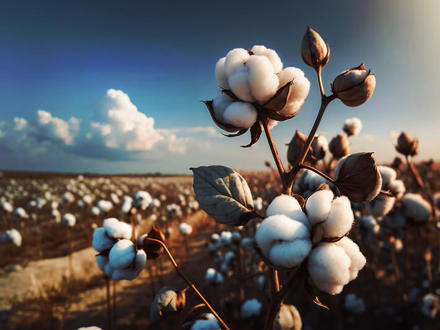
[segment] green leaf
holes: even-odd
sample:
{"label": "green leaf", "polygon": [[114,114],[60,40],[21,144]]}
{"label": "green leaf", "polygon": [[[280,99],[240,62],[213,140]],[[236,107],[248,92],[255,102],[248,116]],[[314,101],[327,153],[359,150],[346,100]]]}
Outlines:
{"label": "green leaf", "polygon": [[239,226],[244,224],[254,217],[259,217],[253,210],[253,200],[251,192],[247,183],[241,175],[230,168],[224,166],[216,165],[214,166],[203,166],[196,168],[191,168],[194,174],[194,191],[201,208],[219,223]]}

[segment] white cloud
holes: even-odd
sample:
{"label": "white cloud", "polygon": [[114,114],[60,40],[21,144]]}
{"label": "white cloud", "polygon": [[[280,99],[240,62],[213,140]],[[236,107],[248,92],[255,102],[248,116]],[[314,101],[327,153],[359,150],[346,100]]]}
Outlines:
{"label": "white cloud", "polygon": [[14,117],[14,121],[15,127],[14,125],[14,130],[18,131],[22,131],[27,125],[27,120],[23,118],[16,117],[15,119]]}
{"label": "white cloud", "polygon": [[15,127],[16,131],[18,122],[18,131],[23,130],[27,125],[30,134],[33,134],[38,141],[61,142],[67,145],[72,145],[80,127],[80,121],[76,118],[72,117],[67,121],[53,116],[50,112],[43,110],[38,110],[36,118],[31,125],[25,124],[26,120],[18,118],[14,119],[15,123]]}
{"label": "white cloud", "polygon": [[105,148],[118,149],[125,151],[151,151],[155,144],[164,138],[154,127],[154,119],[139,111],[137,107],[132,103],[128,95],[121,90],[109,89],[106,95],[107,99],[107,103],[104,110],[100,112],[100,119],[90,123],[90,132],[87,133],[87,138],[91,140],[95,139],[103,144]]}

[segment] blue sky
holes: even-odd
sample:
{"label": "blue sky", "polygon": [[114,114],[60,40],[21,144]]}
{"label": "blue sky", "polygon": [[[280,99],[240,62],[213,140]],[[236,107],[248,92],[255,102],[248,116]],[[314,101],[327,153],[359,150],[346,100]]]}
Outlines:
{"label": "blue sky", "polygon": [[[346,108],[338,100],[330,105],[319,130],[329,138],[340,132],[344,119],[355,115],[363,121],[363,132],[352,140],[352,151],[375,151],[379,161],[390,161],[395,155],[390,136],[402,130],[420,138],[420,158],[440,158],[440,151],[436,145],[440,121],[438,95],[440,71],[437,61],[440,55],[440,44],[438,16],[440,5],[436,0],[413,1],[409,0],[369,1],[325,1],[309,3],[303,1],[267,2],[259,4],[244,1],[202,2],[133,2],[90,1],[54,2],[12,1],[4,3],[0,17],[0,143],[0,168],[70,171],[115,172],[146,172],[155,171],[187,173],[190,166],[213,163],[251,169],[262,168],[264,160],[270,157],[263,138],[251,150],[238,147],[249,140],[249,136],[232,139],[221,137],[200,100],[214,98],[216,85],[213,72],[216,61],[231,49],[237,47],[249,48],[258,43],[277,50],[285,66],[300,67],[312,83],[310,94],[298,116],[277,126],[273,131],[282,155],[286,151],[284,145],[298,128],[307,135],[316,114],[319,100],[314,72],[301,61],[300,44],[305,28],[310,25],[321,34],[331,47],[331,59],[324,72],[324,83],[327,88],[334,77],[340,72],[363,62],[376,75],[377,87],[371,100],[359,108]],[[154,147],[137,152],[126,152],[131,140],[113,141],[110,150],[105,140],[92,144],[69,142],[71,136],[88,133],[86,127],[95,121],[103,123],[106,111],[120,103],[122,95],[109,97],[109,89],[123,92],[139,112],[154,120],[154,129],[162,138]],[[43,113],[37,110],[46,111],[53,117],[68,122],[71,117],[77,118],[80,126],[61,138],[41,123]],[[13,131],[14,118],[25,119],[32,130]],[[143,138],[154,140],[158,136],[153,133]]]}

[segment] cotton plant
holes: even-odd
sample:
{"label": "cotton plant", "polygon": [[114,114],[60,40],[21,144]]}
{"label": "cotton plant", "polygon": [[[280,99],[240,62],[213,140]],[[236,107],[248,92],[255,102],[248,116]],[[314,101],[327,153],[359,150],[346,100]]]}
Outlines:
{"label": "cotton plant", "polygon": [[115,218],[108,218],[103,221],[103,226],[94,230],[92,245],[95,250],[99,253],[96,257],[96,261],[100,269],[110,278],[117,280],[132,280],[136,278],[145,266],[147,261],[147,255],[145,251],[141,249],[137,249],[137,242],[132,242],[133,229],[130,225]]}
{"label": "cotton plant", "polygon": [[[314,124],[307,136],[297,130],[289,146],[288,155],[289,169],[283,165],[271,133],[277,122],[290,120],[296,116],[305,102],[311,86],[303,71],[296,67],[285,67],[275,50],[262,46],[254,46],[249,49],[235,48],[218,60],[215,66],[215,76],[217,84],[217,94],[214,99],[205,102],[214,123],[231,137],[243,135],[249,130],[251,138],[247,148],[256,143],[264,132],[280,177],[282,193],[269,204],[264,217],[260,201],[254,198],[248,183],[237,171],[221,165],[192,168],[194,179],[194,191],[201,208],[219,223],[231,226],[247,226],[251,223],[256,224],[255,243],[263,261],[272,271],[274,293],[270,300],[264,329],[272,329],[285,295],[300,278],[306,277],[305,287],[313,286],[331,294],[339,294],[347,284],[356,278],[366,261],[357,244],[347,237],[353,224],[354,218],[351,203],[368,202],[381,195],[391,193],[382,189],[381,176],[372,153],[350,154],[347,136],[359,134],[361,123],[356,119],[347,120],[345,132],[329,143],[316,133],[327,106],[336,99],[349,107],[357,107],[368,101],[375,90],[375,77],[363,64],[347,70],[336,76],[331,85],[332,94],[326,95],[322,80],[322,69],[328,64],[330,57],[330,47],[315,30],[308,28],[302,40],[301,53],[304,62],[316,71],[321,99],[321,105]],[[319,160],[323,160],[328,150],[340,163],[333,179],[313,166]],[[289,272],[290,281],[280,286],[278,272]],[[221,235],[210,242],[212,251],[222,239]],[[296,180],[295,191],[296,195],[291,192]],[[302,169],[304,173],[297,179]],[[315,303],[320,301],[314,296]]]}

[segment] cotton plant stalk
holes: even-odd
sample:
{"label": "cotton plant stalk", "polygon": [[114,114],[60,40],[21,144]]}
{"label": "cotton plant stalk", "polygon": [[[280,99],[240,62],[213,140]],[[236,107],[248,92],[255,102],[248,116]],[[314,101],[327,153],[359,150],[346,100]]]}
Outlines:
{"label": "cotton plant stalk", "polygon": [[[301,53],[304,62],[315,70],[321,98],[321,103],[314,124],[307,136],[298,131],[288,147],[293,150],[289,155],[290,168],[284,167],[271,133],[277,122],[292,119],[298,114],[309,92],[310,83],[301,69],[293,67],[283,68],[283,63],[275,51],[264,46],[255,46],[248,50],[240,48],[233,49],[216,63],[215,74],[218,85],[218,93],[215,99],[204,102],[215,124],[227,132],[228,137],[240,136],[250,131],[251,141],[245,148],[254,145],[264,133],[280,178],[282,193],[267,207],[267,216],[257,229],[256,240],[261,256],[271,269],[273,291],[264,329],[273,329],[274,322],[287,292],[300,282],[310,277],[317,287],[332,294],[338,294],[346,283],[354,279],[365,263],[365,259],[356,244],[346,237],[352,226],[353,218],[350,201],[366,201],[374,198],[381,193],[380,175],[371,153],[349,155],[349,150],[342,144],[329,147],[335,158],[340,159],[337,175],[334,179],[305,163],[322,159],[327,149],[322,139],[314,144],[316,133],[328,105],[337,98],[348,107],[356,107],[366,102],[373,94],[376,82],[374,75],[362,64],[343,72],[336,77],[331,85],[332,94],[326,95],[322,80],[322,70],[330,59],[330,47],[315,30],[309,27],[302,40]],[[194,191],[201,208],[218,222],[230,225],[245,226],[248,220],[262,218],[255,210],[253,198],[247,183],[238,173],[224,166],[203,166],[194,169]],[[300,169],[307,169],[322,177],[344,196],[336,197],[328,190],[317,192],[306,201],[300,196],[292,197],[292,188]],[[328,269],[329,273],[338,273],[330,261],[334,255],[339,258],[344,277],[329,278],[320,269]],[[346,123],[346,134],[355,135],[360,131],[360,120],[352,119]],[[279,268],[293,270],[288,281],[281,286],[278,273]],[[322,305],[317,297],[313,301]],[[346,139],[346,135],[342,134],[341,141]],[[341,216],[341,225],[336,221]]]}

